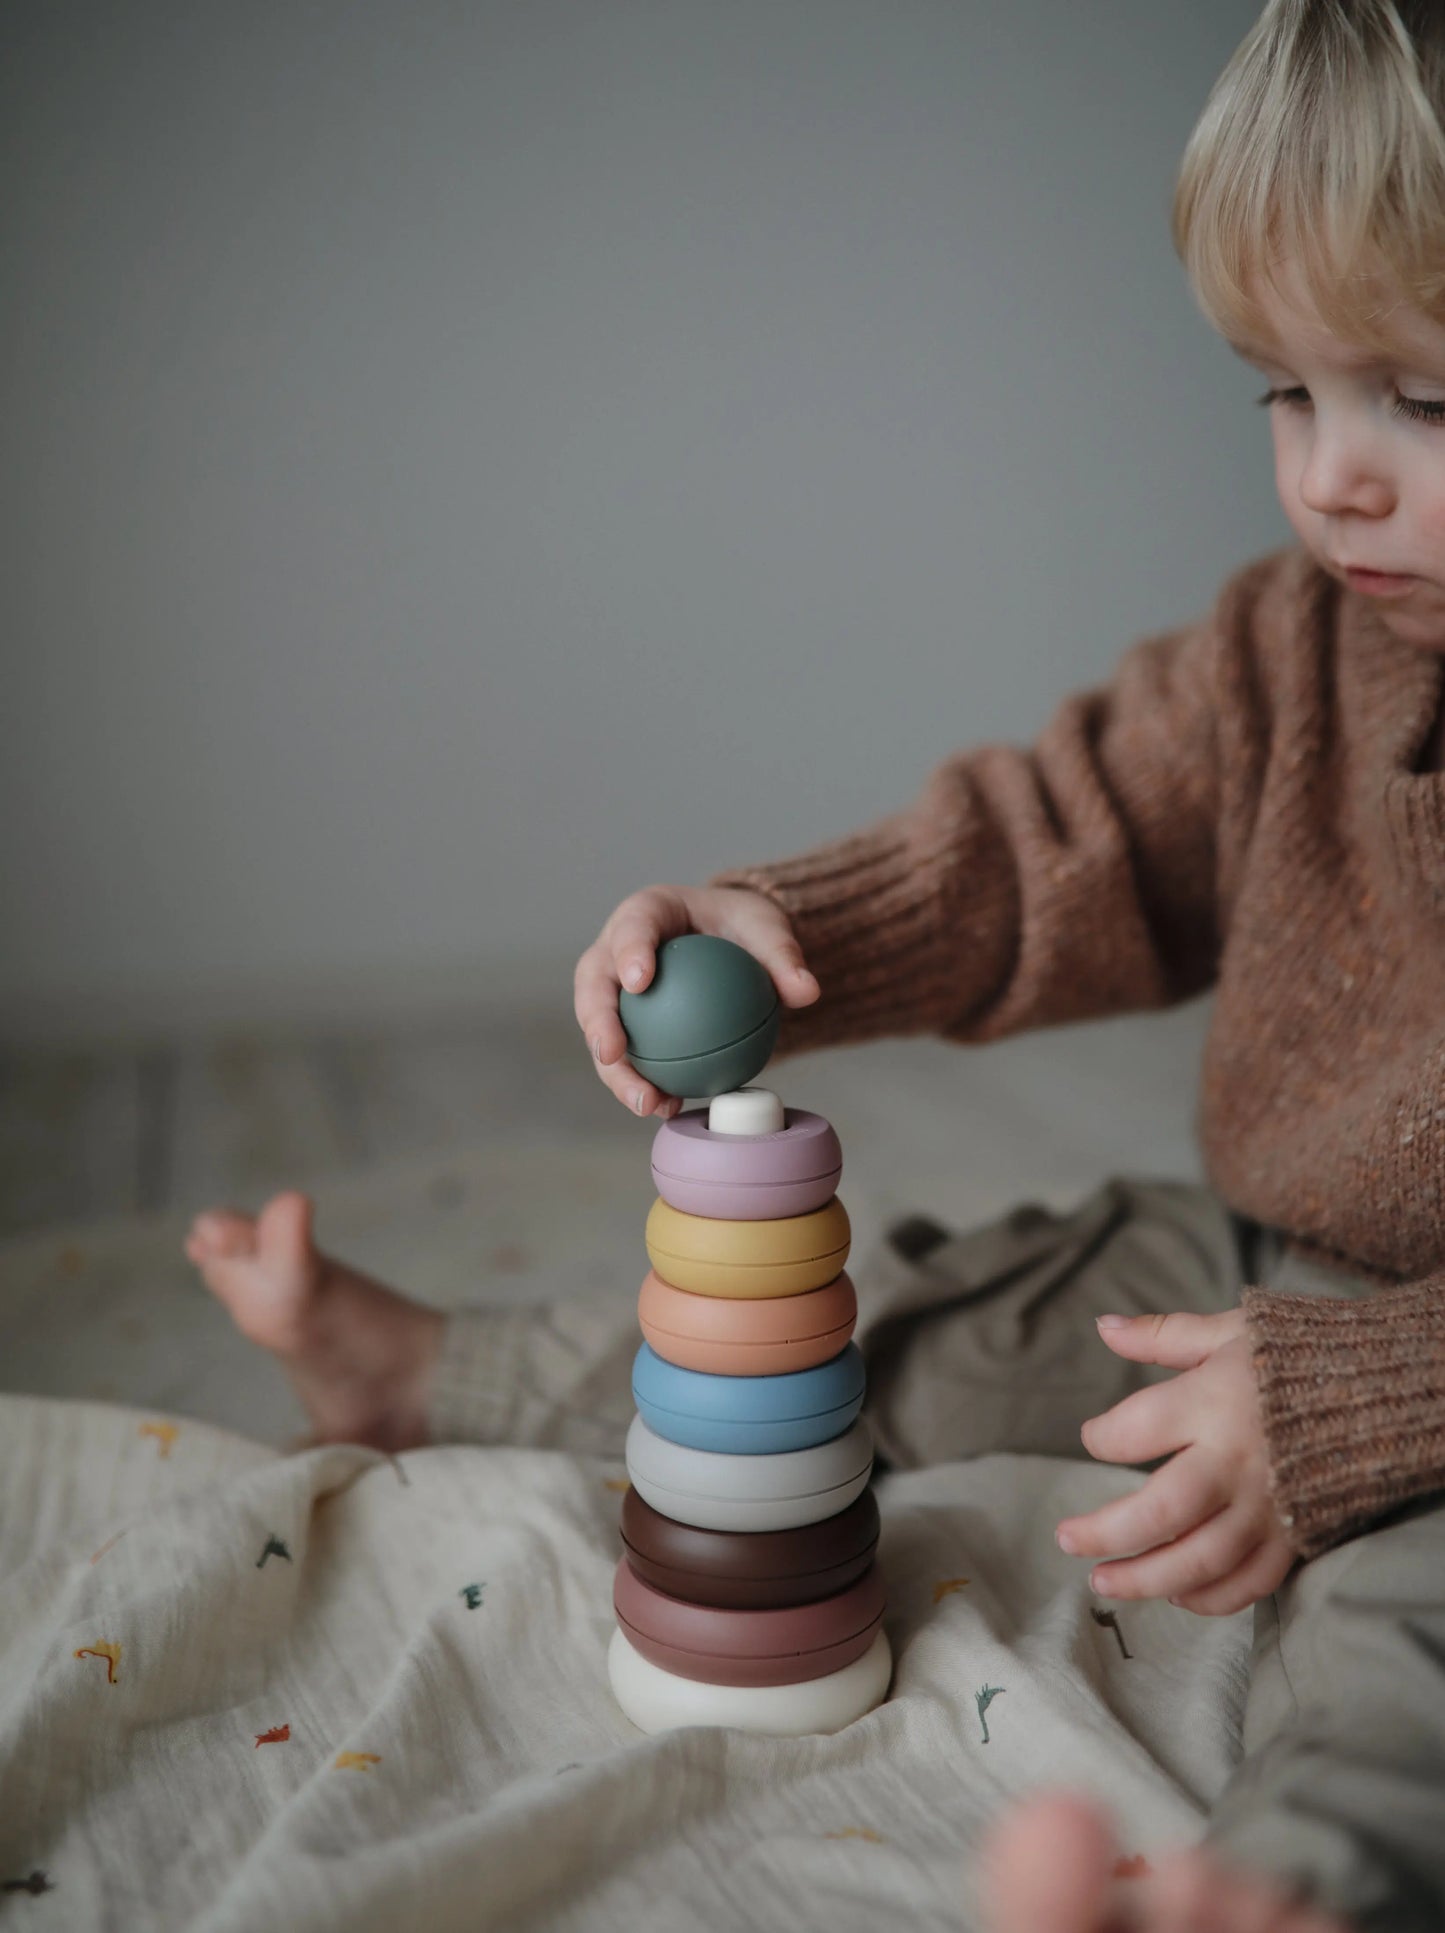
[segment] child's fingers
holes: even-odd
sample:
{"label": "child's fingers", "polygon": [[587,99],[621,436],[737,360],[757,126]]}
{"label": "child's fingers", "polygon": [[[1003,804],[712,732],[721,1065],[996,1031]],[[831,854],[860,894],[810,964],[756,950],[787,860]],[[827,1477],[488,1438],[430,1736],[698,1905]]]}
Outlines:
{"label": "child's fingers", "polygon": [[795,1008],[806,1006],[816,1001],[821,995],[820,983],[802,961],[800,951],[795,959],[783,964],[775,964],[771,969],[773,979],[783,1005]]}
{"label": "child's fingers", "polygon": [[1144,1881],[1128,1925],[1145,1928],[1151,1933],[1281,1933],[1350,1933],[1344,1922],[1299,1898],[1299,1889],[1270,1874],[1224,1865],[1213,1848],[1194,1846],[1169,1854]]}
{"label": "child's fingers", "polygon": [[1230,1505],[1177,1540],[1154,1551],[1096,1567],[1090,1577],[1090,1586],[1101,1596],[1123,1599],[1182,1597],[1197,1593],[1227,1577],[1249,1557],[1259,1537],[1255,1514],[1242,1506]]}
{"label": "child's fingers", "polygon": [[631,1111],[642,1118],[655,1113],[660,1119],[670,1119],[682,1108],[682,1099],[668,1095],[633,1072],[631,1079],[613,1090]]}
{"label": "child's fingers", "polygon": [[806,965],[800,965],[793,970],[793,985],[796,994],[789,996],[790,1004],[802,1005],[809,1004],[821,995],[821,986],[816,977]]}
{"label": "child's fingers", "polygon": [[602,942],[597,942],[581,956],[574,973],[574,1012],[599,1071],[614,1064],[626,1050],[626,1039],[617,1010],[618,986]]}
{"label": "child's fingers", "polygon": [[637,1072],[624,1057],[608,1067],[596,1062],[596,1071],[606,1087],[629,1111],[643,1118],[656,1112],[661,1118],[670,1118],[681,1109],[681,1099],[667,1095]]}
{"label": "child's fingers", "polygon": [[628,897],[614,912],[598,943],[607,955],[614,986],[635,993],[645,991],[654,979],[657,949],[670,938],[705,929],[695,907],[698,896],[692,889],[654,885]]}
{"label": "child's fingers", "polygon": [[579,962],[577,981],[576,1014],[591,1049],[595,1071],[608,1090],[630,1111],[643,1117],[656,1111],[668,1119],[681,1108],[681,1100],[664,1094],[639,1074],[626,1057],[626,1037],[615,1009],[615,982],[611,982],[595,966],[585,971]]}
{"label": "child's fingers", "polygon": [[621,918],[611,940],[612,968],[616,984],[633,993],[644,991],[654,978],[657,948],[662,938],[657,920],[639,913],[634,913]]}
{"label": "child's fingers", "polygon": [[671,1118],[682,1108],[681,1098],[668,1095],[641,1076],[626,1057],[627,1041],[617,1010],[617,983],[608,965],[606,947],[600,941],[580,959],[574,977],[576,1018],[587,1040],[597,1074],[605,1086],[629,1111],[643,1117],[656,1112],[661,1118]]}
{"label": "child's fingers", "polygon": [[661,924],[645,912],[624,912],[615,934],[604,933],[579,959],[574,975],[574,1010],[601,1080],[632,1112],[649,1113],[663,1098],[660,1091],[645,1081],[627,1061],[627,1037],[618,1011],[621,975],[641,986],[650,980],[655,968],[656,945],[660,942]]}
{"label": "child's fingers", "polygon": [[682,1106],[681,1097],[667,1096],[640,1075],[627,1059],[627,1038],[619,1010],[621,991],[645,992],[655,976],[657,951],[666,939],[690,932],[715,932],[743,946],[768,969],[784,1006],[805,1006],[820,996],[819,984],[803,963],[802,954],[786,915],[762,894],[743,889],[696,890],[654,886],[629,897],[616,909],[596,942],[581,956],[574,972],[574,1011],[602,1083],[632,1112],[672,1118]]}
{"label": "child's fingers", "polygon": [[989,1933],[1049,1933],[1058,1928],[1096,1929],[1104,1925],[1116,1849],[1111,1824],[1098,1807],[1080,1793],[1043,1791],[1018,1803],[990,1828],[982,1847],[983,1904]]}
{"label": "child's fingers", "polygon": [[1213,1464],[1185,1450],[1174,1456],[1135,1491],[1088,1514],[1061,1521],[1055,1532],[1060,1548],[1071,1554],[1103,1557],[1114,1553],[1143,1552],[1173,1541],[1211,1517],[1230,1500]]}
{"label": "child's fingers", "polygon": [[739,936],[739,944],[745,944],[768,970],[783,1004],[792,1007],[809,1005],[819,997],[821,989],[816,978],[806,966],[801,948],[785,915],[768,901],[757,896],[757,931],[746,940]]}
{"label": "child's fingers", "polygon": [[231,1209],[214,1209],[201,1212],[194,1220],[188,1238],[208,1257],[230,1258],[251,1253],[255,1243],[255,1223],[253,1218]]}
{"label": "child's fingers", "polygon": [[657,1112],[670,1119],[682,1106],[681,1100],[666,1094],[640,1074],[626,1057],[626,1043],[624,1034],[613,1049],[605,1050],[615,1055],[610,1061],[594,1055],[594,1068],[605,1087],[631,1112],[641,1117]]}
{"label": "child's fingers", "polygon": [[1245,1318],[1241,1309],[1234,1309],[1206,1316],[1183,1312],[1145,1315],[1128,1318],[1107,1315],[1096,1318],[1099,1334],[1111,1350],[1127,1359],[1179,1369],[1194,1367],[1244,1330]]}
{"label": "child's fingers", "polygon": [[1248,1554],[1229,1574],[1194,1592],[1171,1594],[1171,1601],[1180,1607],[1205,1616],[1229,1615],[1251,1605],[1277,1588],[1294,1564],[1294,1554],[1277,1539],[1267,1539]]}
{"label": "child's fingers", "polygon": [[574,1010],[594,1057],[610,1065],[625,1049],[625,1036],[618,1014],[619,990],[639,991],[651,982],[657,949],[664,939],[690,930],[690,916],[682,895],[673,888],[650,887],[629,896],[612,913],[595,942],[581,955],[574,972]]}
{"label": "child's fingers", "polygon": [[1180,1400],[1178,1380],[1138,1389],[1106,1412],[1085,1422],[1079,1435],[1089,1454],[1101,1461],[1140,1465],[1183,1448],[1190,1442],[1189,1403]]}

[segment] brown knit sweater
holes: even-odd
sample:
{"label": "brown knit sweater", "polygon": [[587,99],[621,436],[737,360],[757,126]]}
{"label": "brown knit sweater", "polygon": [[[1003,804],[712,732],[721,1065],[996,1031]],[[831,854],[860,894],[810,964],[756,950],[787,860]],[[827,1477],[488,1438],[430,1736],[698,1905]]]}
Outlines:
{"label": "brown knit sweater", "polygon": [[1445,776],[1431,769],[1445,660],[1394,640],[1369,602],[1340,587],[1298,548],[1259,558],[1229,578],[1206,618],[1135,643],[1106,686],[1067,697],[1031,751],[987,744],[938,764],[913,804],[851,835],[778,863],[726,870],[709,883],[759,888],[785,909],[823,993],[814,1006],[785,1015],[778,1053],[888,1035],[933,1033],[959,1043],[1174,1003],[1216,989],[1199,1102],[1199,1138],[1209,1180],[1235,1210],[1288,1231],[1303,1249],[1381,1282],[1364,1302],[1244,1291],[1278,1506],[1301,1556],[1315,1555],[1397,1505],[1445,1487]]}

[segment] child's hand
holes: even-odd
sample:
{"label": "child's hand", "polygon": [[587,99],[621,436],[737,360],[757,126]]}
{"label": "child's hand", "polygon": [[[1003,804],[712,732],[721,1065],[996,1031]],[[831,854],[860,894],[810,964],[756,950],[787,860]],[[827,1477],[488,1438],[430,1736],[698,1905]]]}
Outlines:
{"label": "child's hand", "polygon": [[1187,1314],[1099,1319],[1101,1338],[1120,1355],[1185,1371],[1172,1381],[1140,1389],[1082,1427],[1084,1446],[1103,1461],[1138,1464],[1174,1453],[1136,1492],[1058,1526],[1058,1542],[1068,1552],[1105,1556],[1116,1551],[1144,1553],[1097,1567],[1089,1580],[1101,1595],[1126,1599],[1163,1596],[1202,1615],[1224,1615],[1243,1608],[1276,1588],[1296,1561],[1268,1490],[1268,1460],[1243,1312],[1237,1309],[1209,1317]]}
{"label": "child's hand", "polygon": [[627,1108],[644,1117],[655,1110],[665,1119],[677,1114],[682,1104],[641,1077],[626,1059],[626,1038],[617,1007],[620,988],[641,992],[653,979],[656,949],[667,939],[694,931],[733,940],[755,956],[771,975],[783,1006],[797,1008],[811,1004],[821,995],[818,983],[807,967],[787,916],[766,895],[746,889],[655,886],[629,896],[612,912],[597,940],[581,955],[574,973],[574,1010],[602,1081]]}

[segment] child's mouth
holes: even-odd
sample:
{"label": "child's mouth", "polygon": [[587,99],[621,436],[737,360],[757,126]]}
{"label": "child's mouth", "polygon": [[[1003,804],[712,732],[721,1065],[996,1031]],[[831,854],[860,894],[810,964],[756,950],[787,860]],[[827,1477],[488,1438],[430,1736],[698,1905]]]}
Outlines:
{"label": "child's mouth", "polygon": [[1364,570],[1346,567],[1344,574],[1351,587],[1367,594],[1385,596],[1403,594],[1416,580],[1413,576]]}

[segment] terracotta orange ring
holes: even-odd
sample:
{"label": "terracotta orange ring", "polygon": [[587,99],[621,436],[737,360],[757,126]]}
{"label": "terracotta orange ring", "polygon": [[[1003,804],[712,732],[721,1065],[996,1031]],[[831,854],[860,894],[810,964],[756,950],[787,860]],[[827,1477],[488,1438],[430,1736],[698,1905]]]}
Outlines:
{"label": "terracotta orange ring", "polygon": [[850,1341],[857,1318],[856,1292],[845,1271],[823,1287],[796,1295],[757,1299],[722,1298],[681,1290],[667,1283],[653,1269],[645,1278],[639,1295],[638,1317],[644,1336],[657,1355],[678,1366],[712,1374],[745,1376],[783,1374],[819,1365],[838,1354]]}

